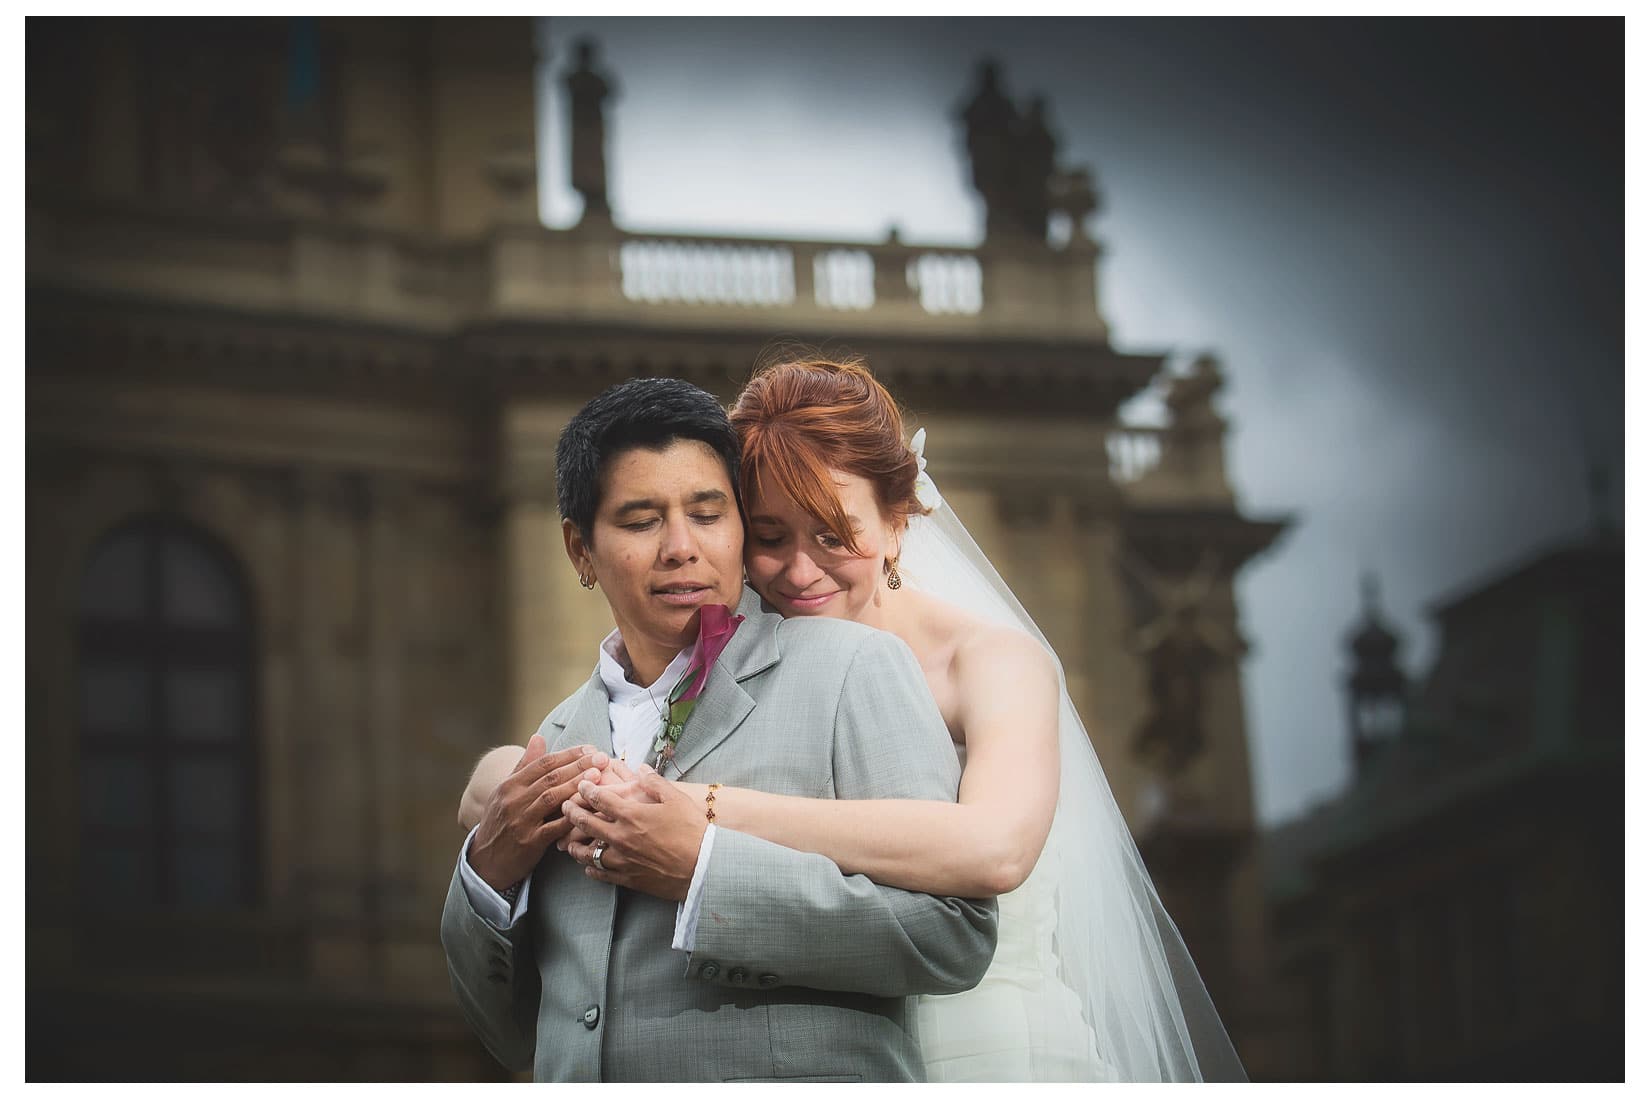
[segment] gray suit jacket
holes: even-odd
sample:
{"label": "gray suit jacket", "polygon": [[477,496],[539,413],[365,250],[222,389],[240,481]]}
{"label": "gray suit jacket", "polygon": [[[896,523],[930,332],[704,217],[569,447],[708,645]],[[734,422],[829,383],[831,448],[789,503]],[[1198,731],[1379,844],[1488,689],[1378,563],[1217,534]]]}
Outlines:
{"label": "gray suit jacket", "polygon": [[[921,1059],[912,1032],[912,994],[960,992],[978,983],[995,948],[995,902],[928,896],[877,885],[863,876],[844,876],[830,860],[719,827],[709,862],[692,956],[671,949],[676,904],[592,881],[566,856],[552,848],[533,874],[528,913],[508,932],[497,931],[474,912],[455,869],[440,928],[454,986],[466,1016],[495,1057],[512,1070],[532,1069],[536,1080],[922,1080]],[[911,650],[891,635],[838,619],[781,619],[747,589],[739,608],[746,618],[720,658],[678,746],[676,764],[686,778],[809,797],[955,799],[960,771],[952,745]],[[583,743],[611,746],[606,689],[597,676],[554,710],[540,728],[550,750]]]}

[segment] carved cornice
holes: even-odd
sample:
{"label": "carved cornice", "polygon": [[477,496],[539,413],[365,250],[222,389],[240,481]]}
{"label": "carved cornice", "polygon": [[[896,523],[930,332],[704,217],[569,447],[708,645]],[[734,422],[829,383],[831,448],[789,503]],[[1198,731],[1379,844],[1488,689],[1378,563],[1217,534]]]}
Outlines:
{"label": "carved cornice", "polygon": [[[631,325],[498,321],[471,323],[451,333],[420,331],[374,321],[346,321],[293,313],[282,316],[210,306],[183,306],[37,286],[28,290],[28,371],[200,381],[254,390],[382,396],[387,386],[403,397],[423,396],[488,402],[515,396],[589,397],[613,382],[640,375],[683,376],[729,401],[779,334],[755,328],[692,331]],[[1162,356],[1121,354],[1104,343],[922,336],[841,338],[816,333],[785,335],[831,354],[860,353],[906,405],[928,412],[985,412],[1057,417],[1110,416],[1120,403],[1145,386],[1162,365]]]}
{"label": "carved cornice", "polygon": [[1110,416],[1121,402],[1147,385],[1162,365],[1163,356],[1122,354],[1104,344],[1081,341],[1029,342],[1007,339],[830,335],[826,333],[779,333],[761,329],[686,330],[635,325],[545,325],[513,322],[471,328],[458,338],[459,355],[469,373],[504,391],[566,395],[569,382],[595,391],[622,378],[654,374],[684,377],[730,401],[756,365],[782,344],[817,349],[828,355],[861,355],[904,404],[930,413],[955,411],[1060,416]]}
{"label": "carved cornice", "polygon": [[1294,524],[1294,517],[1249,518],[1233,510],[1131,507],[1119,511],[1119,526],[1127,547],[1166,573],[1184,573],[1193,570],[1205,553],[1214,553],[1221,575],[1232,576],[1250,560],[1270,547]]}
{"label": "carved cornice", "polygon": [[32,375],[92,375],[132,379],[204,381],[264,391],[313,392],[366,391],[381,394],[386,385],[437,383],[441,347],[426,336],[386,326],[246,314],[228,310],[145,303],[30,289],[27,308],[28,372]]}

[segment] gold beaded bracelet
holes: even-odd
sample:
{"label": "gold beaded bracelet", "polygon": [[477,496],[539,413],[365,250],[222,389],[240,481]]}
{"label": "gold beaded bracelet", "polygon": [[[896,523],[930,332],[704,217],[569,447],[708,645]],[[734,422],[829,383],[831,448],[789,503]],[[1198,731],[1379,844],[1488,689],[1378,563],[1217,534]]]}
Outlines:
{"label": "gold beaded bracelet", "polygon": [[709,784],[705,798],[706,810],[706,819],[708,823],[714,823],[716,820],[715,803],[715,794],[722,784],[716,783]]}

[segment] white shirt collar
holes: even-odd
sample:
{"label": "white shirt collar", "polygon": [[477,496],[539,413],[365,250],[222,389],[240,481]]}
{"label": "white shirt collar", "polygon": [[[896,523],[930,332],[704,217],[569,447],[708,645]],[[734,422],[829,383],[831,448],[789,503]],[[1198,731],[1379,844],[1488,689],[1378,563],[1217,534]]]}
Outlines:
{"label": "white shirt collar", "polygon": [[689,667],[698,641],[680,651],[651,686],[638,686],[627,678],[626,669],[628,658],[619,632],[616,628],[600,643],[598,665],[601,678],[608,693],[610,704],[635,705],[646,701],[662,714],[670,692]]}

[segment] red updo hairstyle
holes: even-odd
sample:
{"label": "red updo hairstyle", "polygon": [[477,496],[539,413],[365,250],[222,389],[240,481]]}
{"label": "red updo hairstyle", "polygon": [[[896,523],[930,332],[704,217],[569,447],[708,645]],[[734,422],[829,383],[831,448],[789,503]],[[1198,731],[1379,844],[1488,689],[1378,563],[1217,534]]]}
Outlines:
{"label": "red updo hairstyle", "polygon": [[902,528],[910,515],[928,513],[915,494],[918,463],[906,440],[901,413],[892,396],[858,360],[841,361],[814,357],[776,361],[758,369],[739,396],[730,415],[741,446],[740,489],[748,508],[759,482],[783,493],[835,535],[853,555],[861,553],[831,475],[832,469],[865,478],[871,483],[884,519]]}

